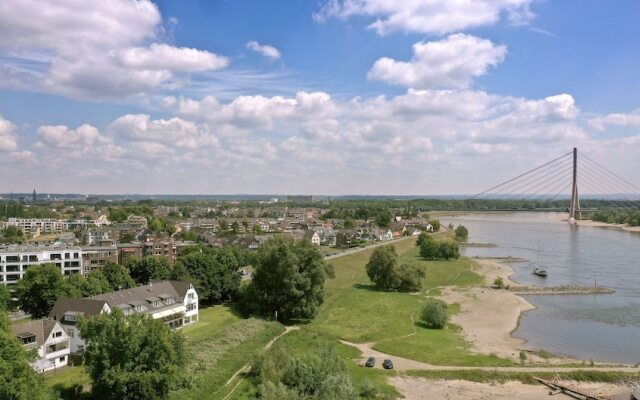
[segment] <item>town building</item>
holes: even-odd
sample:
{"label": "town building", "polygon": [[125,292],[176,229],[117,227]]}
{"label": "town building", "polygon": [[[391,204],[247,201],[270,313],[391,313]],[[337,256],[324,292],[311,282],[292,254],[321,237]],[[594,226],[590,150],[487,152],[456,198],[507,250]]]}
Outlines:
{"label": "town building", "polygon": [[51,263],[59,267],[62,274],[67,275],[75,273],[82,273],[82,248],[75,246],[69,246],[62,244],[56,244],[48,246],[20,245],[14,245],[0,246],[0,283],[7,285],[15,284],[25,273],[30,266],[42,264]]}
{"label": "town building", "polygon": [[115,240],[103,240],[92,246],[82,246],[82,256],[83,274],[89,274],[94,271],[101,268],[106,264],[110,262],[113,263],[118,263],[118,249]]}
{"label": "town building", "polygon": [[59,322],[52,320],[42,320],[31,321],[12,324],[12,334],[20,340],[24,347],[30,350],[36,349],[39,357],[31,364],[38,372],[43,372],[67,365],[70,352],[70,338]]}
{"label": "town building", "polygon": [[146,285],[137,287],[80,299],[66,298],[59,298],[54,305],[50,313],[50,318],[60,323],[67,333],[70,339],[71,354],[80,353],[84,351],[86,344],[82,338],[77,323],[80,316],[88,317],[111,312],[117,308],[121,310],[126,316],[138,313],[150,315],[154,319],[160,319],[172,329],[178,329],[186,325],[193,324],[199,320],[199,308],[197,292],[191,283],[180,281],[153,281]]}
{"label": "town building", "polygon": [[22,230],[26,237],[38,236],[42,234],[55,233],[61,233],[64,229],[62,221],[55,219],[43,219],[21,218],[10,218],[4,223],[4,227],[14,226]]}

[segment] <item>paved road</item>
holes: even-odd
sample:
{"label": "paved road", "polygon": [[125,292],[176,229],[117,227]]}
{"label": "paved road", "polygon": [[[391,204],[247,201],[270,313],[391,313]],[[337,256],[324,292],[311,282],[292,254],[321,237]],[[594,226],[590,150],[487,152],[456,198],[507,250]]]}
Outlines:
{"label": "paved road", "polygon": [[412,236],[406,236],[398,239],[394,239],[389,241],[377,243],[369,246],[350,249],[340,253],[327,256],[324,257],[325,260],[329,260],[353,254],[364,251],[381,246],[394,243],[412,238],[416,238]]}

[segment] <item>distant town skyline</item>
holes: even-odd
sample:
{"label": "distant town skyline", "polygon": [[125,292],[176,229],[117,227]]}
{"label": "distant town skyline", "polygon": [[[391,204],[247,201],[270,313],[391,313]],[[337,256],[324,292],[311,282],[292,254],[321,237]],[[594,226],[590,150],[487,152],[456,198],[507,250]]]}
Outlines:
{"label": "distant town skyline", "polygon": [[638,50],[640,3],[630,0],[609,4],[601,1],[481,0],[454,3],[446,0],[387,1],[381,0],[336,0],[263,2],[246,0],[183,1],[109,0],[99,2],[4,0],[0,10],[0,192],[114,194],[201,194],[454,195],[475,193],[576,148],[640,187],[640,54]]}

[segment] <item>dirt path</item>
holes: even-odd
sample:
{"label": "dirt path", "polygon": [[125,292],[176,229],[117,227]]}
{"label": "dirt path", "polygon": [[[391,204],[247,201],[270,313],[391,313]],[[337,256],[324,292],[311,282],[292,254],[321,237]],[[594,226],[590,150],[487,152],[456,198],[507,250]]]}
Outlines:
{"label": "dirt path", "polygon": [[[298,326],[286,326],[285,331],[270,341],[263,347],[263,351],[270,349],[275,342],[283,336],[293,331],[301,328]],[[250,372],[251,368],[251,364],[247,363],[241,368],[232,375],[225,384],[225,386],[229,386],[240,374]],[[231,396],[242,381],[242,379],[240,379],[227,395],[222,400],[227,400]]]}
{"label": "dirt path", "polygon": [[325,256],[323,260],[330,260],[341,257],[354,254],[371,249],[385,245],[397,243],[397,242],[413,238],[416,238],[413,236],[406,236],[397,239],[393,239],[388,241],[382,242],[372,245],[360,248],[356,248],[347,250],[341,253]]}

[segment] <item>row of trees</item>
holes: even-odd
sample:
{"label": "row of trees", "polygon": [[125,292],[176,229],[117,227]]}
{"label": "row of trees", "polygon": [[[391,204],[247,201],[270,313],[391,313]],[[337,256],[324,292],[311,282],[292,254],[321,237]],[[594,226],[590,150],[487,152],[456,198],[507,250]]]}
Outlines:
{"label": "row of trees", "polygon": [[600,211],[602,212],[597,212],[590,216],[593,221],[609,223],[614,224],[627,224],[630,226],[640,226],[640,211],[630,212],[632,211]]}

